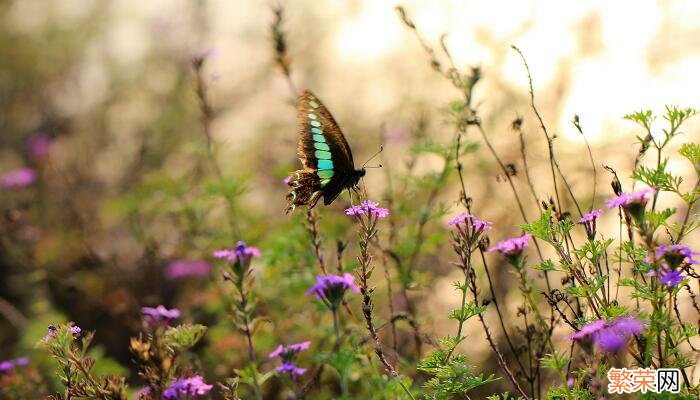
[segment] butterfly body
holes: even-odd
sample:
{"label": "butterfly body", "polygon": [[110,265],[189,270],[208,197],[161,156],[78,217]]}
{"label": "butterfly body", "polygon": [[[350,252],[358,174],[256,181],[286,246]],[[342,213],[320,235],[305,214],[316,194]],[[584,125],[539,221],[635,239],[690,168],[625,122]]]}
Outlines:
{"label": "butterfly body", "polygon": [[298,206],[305,205],[312,209],[322,196],[326,205],[330,205],[344,189],[356,188],[361,177],[365,175],[365,169],[355,169],[351,150],[340,129],[330,113],[316,97],[310,91],[306,91],[299,97],[297,105],[299,132],[298,154],[304,168],[293,172],[289,176],[287,181],[290,188],[287,194],[288,203],[286,209],[287,214],[292,211]]}

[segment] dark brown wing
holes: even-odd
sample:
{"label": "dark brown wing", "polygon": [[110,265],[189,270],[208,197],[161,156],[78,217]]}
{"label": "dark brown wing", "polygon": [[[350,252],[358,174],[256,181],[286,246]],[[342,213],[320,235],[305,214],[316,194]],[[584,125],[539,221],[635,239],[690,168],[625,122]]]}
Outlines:
{"label": "dark brown wing", "polygon": [[297,104],[298,118],[298,122],[300,126],[300,137],[298,150],[299,156],[306,168],[317,169],[317,160],[314,156],[315,149],[311,129],[313,119],[310,118],[309,114],[315,115],[331,152],[335,172],[335,176],[348,174],[354,170],[354,163],[351,150],[341,130],[332,115],[318,98],[307,89],[300,97]]}
{"label": "dark brown wing", "polygon": [[329,204],[347,187],[357,183],[357,171],[355,171],[351,151],[348,144],[333,117],[321,102],[310,91],[306,91],[299,97],[297,105],[299,131],[298,154],[304,168],[290,175],[289,183],[290,189],[287,196],[288,202],[287,212],[293,211],[297,205],[307,205],[310,209],[315,205],[321,195],[323,195],[325,205]]}

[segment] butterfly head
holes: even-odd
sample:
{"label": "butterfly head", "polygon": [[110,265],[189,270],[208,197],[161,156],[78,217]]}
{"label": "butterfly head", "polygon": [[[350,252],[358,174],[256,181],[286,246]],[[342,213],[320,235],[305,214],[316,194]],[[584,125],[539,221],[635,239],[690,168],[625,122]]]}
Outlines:
{"label": "butterfly head", "polygon": [[357,188],[359,183],[359,180],[363,177],[364,177],[366,173],[366,169],[364,167],[362,168],[354,171],[354,173],[352,177],[351,186],[355,188]]}

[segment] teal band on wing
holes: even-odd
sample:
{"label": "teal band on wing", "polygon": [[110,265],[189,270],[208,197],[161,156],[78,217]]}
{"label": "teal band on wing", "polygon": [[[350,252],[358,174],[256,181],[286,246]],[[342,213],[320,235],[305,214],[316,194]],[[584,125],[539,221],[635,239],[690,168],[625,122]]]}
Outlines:
{"label": "teal band on wing", "polygon": [[334,171],[331,169],[326,169],[324,170],[319,170],[316,172],[320,179],[329,179],[333,177],[334,175]]}
{"label": "teal band on wing", "polygon": [[318,160],[318,169],[321,170],[332,170],[333,168],[333,162],[330,160],[324,159],[320,159],[322,160]]}
{"label": "teal band on wing", "polygon": [[330,150],[329,146],[325,143],[319,142],[314,142],[314,147],[318,150],[330,151]]}
{"label": "teal band on wing", "polygon": [[326,143],[326,140],[324,136],[320,134],[314,134],[313,136],[313,140],[316,142]]}
{"label": "teal band on wing", "polygon": [[309,112],[308,117],[313,120],[317,119],[317,116],[315,114],[311,113],[310,114]]}
{"label": "teal band on wing", "polygon": [[319,128],[313,127],[312,126],[311,131],[313,134],[317,134],[322,135],[323,133],[323,131]]}
{"label": "teal band on wing", "polygon": [[315,157],[320,160],[324,159],[327,160],[331,160],[332,157],[330,152],[329,151],[317,150],[315,152]]}
{"label": "teal band on wing", "polygon": [[320,127],[321,125],[319,121],[312,120],[311,122],[310,120],[310,124],[315,127]]}

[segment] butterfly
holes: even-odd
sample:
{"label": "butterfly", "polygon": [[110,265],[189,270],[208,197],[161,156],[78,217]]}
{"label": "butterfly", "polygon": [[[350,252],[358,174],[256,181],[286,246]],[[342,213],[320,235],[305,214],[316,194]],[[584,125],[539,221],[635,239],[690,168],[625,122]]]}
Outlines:
{"label": "butterfly", "polygon": [[285,212],[289,213],[295,210],[297,206],[306,205],[311,210],[323,195],[325,205],[331,204],[344,189],[356,189],[360,178],[365,175],[365,168],[355,169],[352,152],[343,134],[331,114],[316,96],[307,90],[298,98],[297,107],[299,130],[298,155],[303,165],[303,169],[292,172],[286,180],[290,188],[286,197],[288,202]]}

